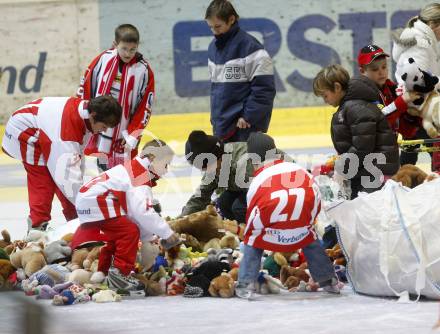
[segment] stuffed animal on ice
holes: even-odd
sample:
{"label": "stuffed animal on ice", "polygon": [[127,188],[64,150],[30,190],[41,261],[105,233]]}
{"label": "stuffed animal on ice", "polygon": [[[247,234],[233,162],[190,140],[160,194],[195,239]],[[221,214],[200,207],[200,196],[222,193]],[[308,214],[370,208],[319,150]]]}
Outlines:
{"label": "stuffed animal on ice", "polygon": [[440,131],[440,96],[435,88],[439,81],[438,77],[431,74],[424,70],[420,69],[413,58],[408,58],[408,60],[400,66],[395,75],[399,74],[404,83],[403,91],[406,92],[413,91],[425,94],[408,105],[408,113],[422,118],[422,125],[432,139],[433,138],[437,137]]}
{"label": "stuffed animal on ice", "polygon": [[[438,77],[435,76],[419,68],[414,59],[409,57],[406,62],[401,65],[398,71],[401,75],[400,76],[404,83],[404,91],[408,92],[413,91],[421,93],[426,94],[433,91],[436,85],[439,81]],[[423,96],[413,102],[413,105],[417,107],[422,105],[425,101],[425,97]]]}
{"label": "stuffed animal on ice", "polygon": [[10,255],[10,259],[11,263],[16,269],[23,268],[26,275],[28,277],[41,269],[47,264],[43,250],[44,247],[42,243],[37,244],[33,243],[29,243],[26,247],[20,250],[15,251]]}
{"label": "stuffed animal on ice", "polygon": [[12,244],[10,235],[8,231],[7,230],[3,230],[2,229],[1,234],[3,238],[4,239],[0,240],[0,248],[5,248],[10,245]]}
{"label": "stuffed animal on ice", "polygon": [[[422,125],[423,127],[431,138],[436,138],[440,133],[440,95],[437,91],[432,91],[427,95],[426,100],[422,106],[420,113],[420,117],[422,118]],[[408,108],[408,113],[410,110]]]}
{"label": "stuffed animal on ice", "polygon": [[222,274],[214,278],[210,283],[208,291],[211,296],[214,297],[229,298],[233,296],[234,296],[234,279],[227,273],[222,273]]}
{"label": "stuffed animal on ice", "polygon": [[205,210],[193,213],[187,216],[173,220],[168,222],[170,226],[175,232],[180,234],[183,233],[189,234],[195,237],[199,242],[207,242],[214,238],[223,238],[224,233],[220,232],[223,228],[223,221],[212,205],[208,205]]}

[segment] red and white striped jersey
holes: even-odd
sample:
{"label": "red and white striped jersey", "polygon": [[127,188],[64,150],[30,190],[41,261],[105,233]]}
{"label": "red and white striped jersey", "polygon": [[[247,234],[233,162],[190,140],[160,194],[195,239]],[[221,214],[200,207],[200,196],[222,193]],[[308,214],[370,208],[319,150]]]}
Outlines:
{"label": "red and white striped jersey", "polygon": [[[126,158],[126,153],[122,152],[116,152],[116,143],[118,140],[125,139],[126,143],[131,149],[131,158],[134,157],[137,151],[137,145],[143,130],[148,123],[152,112],[152,108],[155,94],[155,87],[154,74],[149,63],[139,53],[128,63],[124,63],[118,55],[117,49],[109,49],[97,56],[88,67],[81,81],[77,94],[79,98],[90,99],[99,96],[112,94],[118,101],[122,108],[122,115],[120,123],[110,132],[112,137],[112,151],[109,155],[109,166],[113,166],[118,164]],[[94,135],[91,139],[86,148],[85,153],[88,155],[99,152],[98,135]],[[116,84],[120,72],[120,83]],[[111,90],[118,87],[118,92]]]}
{"label": "red and white striped jersey", "polygon": [[245,244],[258,248],[274,251],[286,252],[301,248],[317,239],[313,227],[313,222],[320,209],[320,200],[319,189],[308,172],[296,163],[279,161],[264,166],[255,172],[255,176],[250,185],[247,195],[248,206],[246,215]]}
{"label": "red and white striped jersey", "polygon": [[153,208],[153,197],[151,188],[155,185],[153,178],[153,174],[149,171],[148,167],[150,163],[147,158],[142,159],[138,157],[122,165],[118,165],[99,175],[87,183],[81,188],[76,200],[76,207],[78,216],[81,224],[91,222],[103,221],[125,215],[138,225],[140,232],[141,240],[150,240],[153,234],[165,239],[171,236],[173,232],[169,226],[164,220]]}
{"label": "red and white striped jersey", "polygon": [[87,101],[71,97],[47,97],[32,101],[15,111],[7,122],[2,143],[2,150],[12,157],[32,165],[46,166],[55,182],[64,195],[73,203],[77,192],[83,183],[82,162],[81,156],[83,152],[83,147],[89,140],[91,133],[87,128],[86,123],[89,117],[89,113],[87,109]]}

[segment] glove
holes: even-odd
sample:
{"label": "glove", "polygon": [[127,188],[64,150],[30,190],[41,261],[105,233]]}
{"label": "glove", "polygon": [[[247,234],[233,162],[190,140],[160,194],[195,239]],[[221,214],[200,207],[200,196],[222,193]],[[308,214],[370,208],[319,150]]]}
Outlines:
{"label": "glove", "polygon": [[166,250],[167,250],[181,243],[181,240],[178,234],[174,233],[167,239],[162,239],[160,242],[161,246]]}

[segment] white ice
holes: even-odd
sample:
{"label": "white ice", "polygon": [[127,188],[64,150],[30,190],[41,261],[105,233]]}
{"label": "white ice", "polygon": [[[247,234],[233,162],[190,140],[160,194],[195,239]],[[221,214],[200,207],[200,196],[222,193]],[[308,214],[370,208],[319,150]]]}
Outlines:
{"label": "white ice", "polygon": [[[422,301],[415,303],[399,303],[394,299],[375,298],[355,294],[347,286],[340,297],[321,293],[302,293],[265,296],[256,301],[250,301],[238,299],[202,298],[194,299],[178,297],[150,297],[133,300],[124,300],[120,303],[98,304],[92,302],[70,306],[58,307],[51,305],[49,301],[34,301],[34,297],[26,297],[22,292],[0,293],[0,333],[5,334],[30,333],[108,333],[159,333],[163,334],[174,333],[252,333],[286,333],[293,334],[308,333],[367,333],[430,333],[439,316],[439,303],[431,301]],[[0,226],[9,230],[14,238],[20,238],[25,234],[26,228],[24,220],[28,210],[26,202],[1,202],[0,207]],[[32,331],[26,332],[23,326],[26,307],[22,301],[35,303],[44,314],[36,314],[43,323],[43,331],[38,331],[38,323],[30,324]],[[174,215],[178,212],[190,194],[167,194],[161,201],[165,214]],[[59,204],[54,202],[53,221],[63,221]]]}

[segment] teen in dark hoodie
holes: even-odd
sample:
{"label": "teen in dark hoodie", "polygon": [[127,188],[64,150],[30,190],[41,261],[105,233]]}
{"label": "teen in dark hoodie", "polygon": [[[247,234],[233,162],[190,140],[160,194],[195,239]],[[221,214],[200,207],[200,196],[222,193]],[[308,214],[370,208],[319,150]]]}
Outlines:
{"label": "teen in dark hoodie", "polygon": [[[330,65],[320,71],[314,79],[313,86],[315,95],[322,97],[326,103],[338,108],[332,117],[331,126],[331,135],[334,147],[339,155],[344,154],[344,158],[338,166],[342,166],[339,172],[351,180],[352,200],[356,197],[361,190],[370,193],[381,188],[384,181],[390,176],[396,173],[399,167],[399,154],[396,136],[390,128],[385,117],[377,106],[381,100],[379,91],[375,83],[368,78],[363,76],[350,79],[348,72],[341,65]],[[349,153],[354,155],[345,155]]]}

